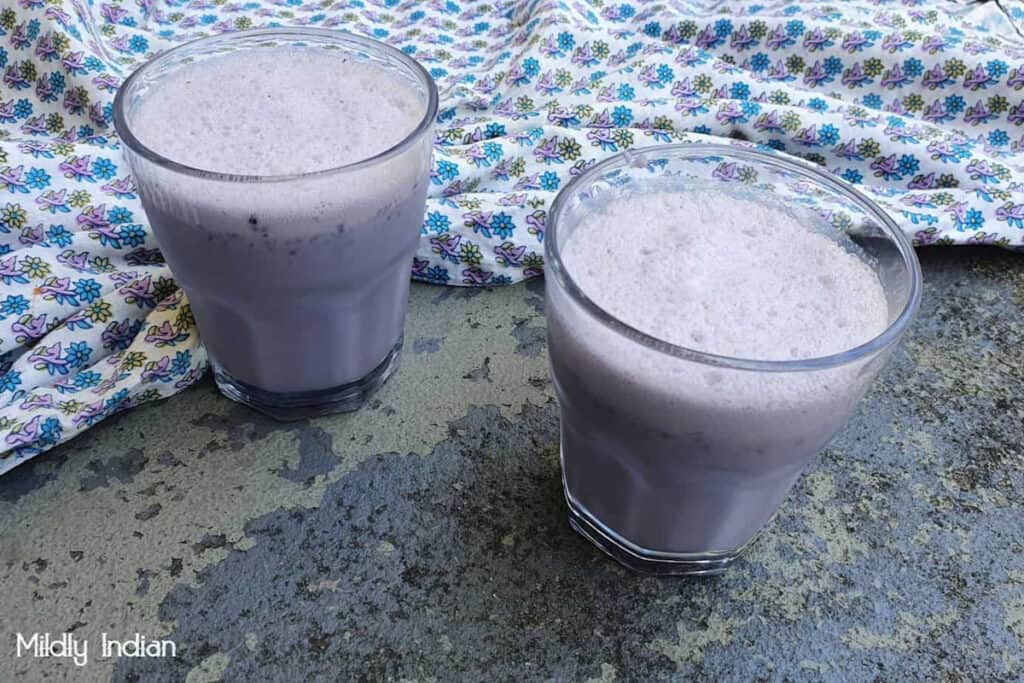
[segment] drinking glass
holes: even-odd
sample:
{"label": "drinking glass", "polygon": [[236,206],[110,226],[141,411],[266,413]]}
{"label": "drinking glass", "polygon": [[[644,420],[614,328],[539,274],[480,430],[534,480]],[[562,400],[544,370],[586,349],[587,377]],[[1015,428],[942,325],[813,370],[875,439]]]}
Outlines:
{"label": "drinking glass", "polygon": [[[799,475],[848,420],[914,316],[920,298],[921,274],[913,247],[895,223],[864,194],[814,166],[750,147],[715,144],[678,144],[624,152],[599,163],[572,180],[556,198],[548,218],[546,289],[550,364],[561,413],[561,464],[570,520],[575,529],[627,567],[656,574],[710,574],[725,571],[777,511]],[[733,197],[794,208],[815,219],[807,223],[871,266],[880,280],[887,302],[888,327],[879,335],[854,348],[823,357],[789,361],[727,357],[672,344],[636,329],[595,303],[561,258],[567,242],[588,237],[581,218],[602,206],[651,189],[697,193],[713,202]],[[624,224],[621,242],[608,245],[609,250],[647,248],[666,260],[674,257],[667,245],[634,245]],[[707,292],[707,296],[728,297],[730,292]]]}

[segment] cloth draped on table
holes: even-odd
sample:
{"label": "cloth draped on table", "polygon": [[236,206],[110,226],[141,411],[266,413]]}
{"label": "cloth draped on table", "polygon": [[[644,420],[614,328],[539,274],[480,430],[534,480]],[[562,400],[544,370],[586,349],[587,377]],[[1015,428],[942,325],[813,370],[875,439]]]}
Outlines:
{"label": "cloth draped on table", "polygon": [[211,33],[285,24],[332,27],[385,40],[421,61],[437,81],[441,95],[431,190],[411,277],[436,284],[479,286],[509,284],[542,273],[546,209],[570,177],[601,158],[631,147],[733,136],[817,163],[874,197],[918,243],[1024,245],[1024,8],[930,0],[820,2],[602,1],[335,0],[9,0],[0,17],[0,473],[128,407],[169,396],[194,383],[204,373],[207,360],[187,304],[152,237],[111,125],[113,95],[124,77],[139,63],[176,43]]}

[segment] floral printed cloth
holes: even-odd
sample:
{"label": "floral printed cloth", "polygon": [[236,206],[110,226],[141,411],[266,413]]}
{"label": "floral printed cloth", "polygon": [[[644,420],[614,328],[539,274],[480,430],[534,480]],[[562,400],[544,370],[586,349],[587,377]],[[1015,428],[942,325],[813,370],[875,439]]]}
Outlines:
{"label": "floral printed cloth", "polygon": [[324,0],[5,0],[0,19],[0,474],[124,408],[177,393],[201,377],[207,362],[186,301],[154,242],[111,126],[113,92],[134,66],[178,42],[212,33],[286,24],[334,27],[383,39],[419,59],[437,80],[441,94],[432,188],[412,277],[437,284],[494,286],[541,274],[546,211],[561,185],[597,160],[629,147],[734,136],[817,163],[872,195],[918,243],[1024,245],[1024,9],[931,0],[820,2],[608,1]]}

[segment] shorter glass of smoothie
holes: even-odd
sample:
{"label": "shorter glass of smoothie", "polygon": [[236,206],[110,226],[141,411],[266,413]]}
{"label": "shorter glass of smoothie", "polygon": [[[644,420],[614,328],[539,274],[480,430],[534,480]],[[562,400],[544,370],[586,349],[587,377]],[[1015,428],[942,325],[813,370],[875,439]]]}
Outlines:
{"label": "shorter glass of smoothie", "polygon": [[401,349],[412,261],[422,223],[430,169],[438,91],[420,64],[396,49],[369,39],[324,29],[282,28],[241,32],[200,39],[163,53],[134,72],[117,92],[113,118],[155,236],[174,275],[186,293],[222,394],[283,420],[357,409],[396,370]]}
{"label": "shorter glass of smoothie", "polygon": [[863,194],[810,165],[749,147],[685,143],[622,153],[587,170],[563,189],[551,209],[548,224],[546,287],[550,361],[561,412],[561,455],[564,485],[572,526],[613,557],[631,568],[656,574],[710,574],[725,571],[772,517],[803,470],[848,420],[915,314],[920,296],[921,274],[912,246],[892,220]]}

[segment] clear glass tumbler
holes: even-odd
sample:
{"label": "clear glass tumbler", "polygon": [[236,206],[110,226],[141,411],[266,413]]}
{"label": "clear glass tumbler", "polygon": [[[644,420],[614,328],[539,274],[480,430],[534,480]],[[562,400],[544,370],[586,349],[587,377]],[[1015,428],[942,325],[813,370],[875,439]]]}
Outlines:
{"label": "clear glass tumbler", "polygon": [[[561,412],[561,460],[570,520],[575,529],[627,567],[656,574],[714,574],[725,570],[772,517],[805,467],[847,421],[917,311],[922,279],[914,249],[895,223],[866,196],[815,167],[747,147],[711,144],[680,144],[624,152],[591,168],[564,187],[548,217],[546,289],[550,363]],[[819,218],[826,235],[870,264],[880,278],[888,308],[888,329],[864,344],[832,355],[802,360],[767,360],[719,356],[671,344],[629,326],[600,307],[580,288],[560,255],[568,242],[587,237],[579,228],[581,217],[603,203],[646,190],[653,184],[662,190],[692,191],[707,188],[750,200],[804,207]],[[622,242],[609,249],[659,247],[631,244],[624,225]],[[716,383],[690,381],[703,373],[713,373]]]}
{"label": "clear glass tumbler", "polygon": [[[186,293],[222,394],[283,420],[357,409],[398,367],[408,296],[411,264],[421,228],[429,177],[438,94],[431,77],[416,61],[396,49],[370,39],[324,29],[282,28],[239,32],[200,39],[165,52],[135,71],[120,88],[114,104],[114,121],[154,233],[169,266]],[[132,125],[141,103],[178,69],[233,52],[285,47],[331,51],[332,55],[365,62],[410,85],[422,103],[422,119],[403,140],[375,156],[339,167],[289,175],[235,175],[187,166],[144,145]]]}

